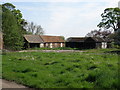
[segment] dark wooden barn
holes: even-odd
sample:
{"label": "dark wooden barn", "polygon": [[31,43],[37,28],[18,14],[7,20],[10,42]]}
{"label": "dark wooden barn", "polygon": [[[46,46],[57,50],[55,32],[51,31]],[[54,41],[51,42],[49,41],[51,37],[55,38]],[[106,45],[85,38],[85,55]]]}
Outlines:
{"label": "dark wooden barn", "polygon": [[110,47],[110,45],[111,41],[109,40],[104,39],[99,37],[71,37],[67,39],[66,43],[66,47],[76,48],[83,49],[87,49],[100,48],[106,48]]}
{"label": "dark wooden barn", "polygon": [[78,48],[82,49],[85,48],[84,41],[86,38],[84,37],[71,37],[67,39],[66,42],[66,47],[74,48]]}
{"label": "dark wooden barn", "polygon": [[107,48],[107,43],[103,38],[95,37],[87,37],[84,42],[85,44],[85,48],[87,49],[100,48]]}

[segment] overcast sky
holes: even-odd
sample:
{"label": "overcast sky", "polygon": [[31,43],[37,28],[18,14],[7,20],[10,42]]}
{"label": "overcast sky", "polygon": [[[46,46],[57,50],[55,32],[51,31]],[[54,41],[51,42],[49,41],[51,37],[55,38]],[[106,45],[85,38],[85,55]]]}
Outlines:
{"label": "overcast sky", "polygon": [[20,9],[23,15],[23,18],[30,22],[32,21],[36,24],[41,25],[44,30],[46,35],[50,35],[65,36],[66,38],[71,37],[83,37],[89,32],[92,30],[97,29],[97,24],[100,22],[101,18],[101,13],[103,13],[104,9],[107,8],[113,7],[113,8],[118,6],[118,1],[120,0],[3,0],[2,3],[9,2],[15,5],[17,9]]}

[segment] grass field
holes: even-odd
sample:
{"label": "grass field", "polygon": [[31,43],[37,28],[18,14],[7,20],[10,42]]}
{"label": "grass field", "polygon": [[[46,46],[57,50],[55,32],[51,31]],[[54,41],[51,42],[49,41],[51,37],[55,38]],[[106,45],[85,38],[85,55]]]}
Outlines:
{"label": "grass field", "polygon": [[67,52],[58,53],[56,52],[13,52],[5,53],[1,56],[3,57],[2,64],[2,77],[5,79],[14,81],[30,87],[37,88],[112,88],[116,89],[119,87],[118,78],[118,55],[115,53],[108,53],[108,52],[113,50],[108,49],[101,49],[95,50],[97,49],[93,49],[91,50],[85,50],[85,52],[73,52],[75,53]]}

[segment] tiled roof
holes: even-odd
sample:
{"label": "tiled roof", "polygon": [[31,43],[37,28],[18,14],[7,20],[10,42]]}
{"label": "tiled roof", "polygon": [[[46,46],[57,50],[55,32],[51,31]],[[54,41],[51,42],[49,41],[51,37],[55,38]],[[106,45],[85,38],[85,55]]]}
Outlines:
{"label": "tiled roof", "polygon": [[90,38],[94,40],[96,42],[110,42],[110,40],[105,39],[98,37],[71,37],[67,39],[67,42],[84,42],[85,41],[86,43],[86,39],[88,42],[89,38]]}
{"label": "tiled roof", "polygon": [[106,38],[105,37],[105,41],[108,42],[114,42],[114,39]]}
{"label": "tiled roof", "polygon": [[65,42],[62,38],[61,36],[50,36],[44,35],[40,35],[40,36],[44,42]]}
{"label": "tiled roof", "polygon": [[39,43],[44,42],[42,43],[49,42],[65,42],[62,38],[61,36],[54,36],[40,35],[24,35],[24,38],[30,43]]}
{"label": "tiled roof", "polygon": [[92,39],[96,42],[112,42],[112,40],[111,39],[107,39],[106,37],[106,39],[99,37],[88,37],[84,40],[86,41],[87,39],[87,41],[91,38]]}
{"label": "tiled roof", "polygon": [[85,38],[86,37],[71,37],[67,39],[67,42],[84,42]]}
{"label": "tiled roof", "polygon": [[39,37],[41,36],[38,35],[24,35],[24,38],[30,43],[40,43],[44,41]]}
{"label": "tiled roof", "polygon": [[105,40],[103,38],[97,37],[90,37],[97,42],[104,42]]}

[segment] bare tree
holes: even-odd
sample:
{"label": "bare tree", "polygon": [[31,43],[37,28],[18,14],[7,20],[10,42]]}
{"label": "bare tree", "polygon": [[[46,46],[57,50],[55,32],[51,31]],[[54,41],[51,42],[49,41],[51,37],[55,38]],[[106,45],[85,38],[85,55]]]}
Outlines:
{"label": "bare tree", "polygon": [[99,37],[106,38],[113,33],[112,32],[111,30],[103,30],[103,32],[100,28],[99,30],[94,30],[87,34],[86,33],[86,37]]}
{"label": "bare tree", "polygon": [[36,27],[36,32],[35,33],[36,35],[40,35],[44,34],[43,28],[39,25]]}
{"label": "bare tree", "polygon": [[24,29],[25,28],[27,32],[31,34],[40,35],[44,34],[43,27],[42,29],[41,25],[37,25],[33,23],[35,22],[29,22],[25,25]]}

